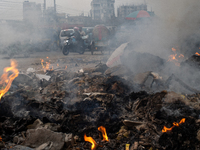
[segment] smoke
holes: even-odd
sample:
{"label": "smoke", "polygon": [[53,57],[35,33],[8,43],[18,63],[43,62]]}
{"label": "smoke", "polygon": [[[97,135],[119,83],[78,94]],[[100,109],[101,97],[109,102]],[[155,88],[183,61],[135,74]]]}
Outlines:
{"label": "smoke", "polygon": [[32,53],[36,51],[44,51],[50,47],[50,45],[54,39],[53,40],[53,35],[54,35],[56,31],[51,28],[46,27],[46,26],[41,24],[38,17],[32,15],[31,20],[26,22],[24,21],[17,20],[13,21],[4,21],[0,22],[0,33],[1,31],[0,38],[0,53],[7,54],[7,56],[12,57],[15,55],[21,54],[22,56],[25,55],[27,56],[26,53]]}
{"label": "smoke", "polygon": [[[129,29],[128,35],[122,36],[122,40],[125,38],[133,42],[137,40],[142,42],[142,46],[136,49],[141,52],[149,52],[157,55],[163,58],[167,59],[167,53],[169,54],[171,52],[171,48],[176,46],[180,48],[184,54],[188,54],[188,50],[194,49],[199,37],[199,32],[200,32],[199,28],[200,20],[199,13],[200,15],[200,4],[198,0],[190,0],[192,1],[184,0],[175,0],[177,1],[171,0],[164,1],[156,0],[150,0],[147,4],[149,9],[152,8],[155,13],[155,17],[148,25],[144,25],[144,23],[137,24],[133,29]],[[193,50],[190,54],[190,55],[194,53]],[[118,33],[118,36],[121,36],[121,34]]]}
{"label": "smoke", "polygon": [[[199,28],[200,20],[199,13],[200,15],[200,4],[198,0],[190,0],[192,1],[184,0],[170,0],[166,1],[154,0],[149,0],[148,5],[152,7],[155,12],[155,17],[150,19],[145,19],[134,22],[124,23],[118,30],[116,37],[121,42],[128,41],[131,43],[131,47],[129,47],[129,53],[125,55],[123,62],[135,73],[140,73],[148,71],[153,71],[158,72],[169,77],[171,74],[175,74],[177,76],[182,80],[192,87],[197,87],[198,83],[197,80],[200,73],[196,68],[186,66],[184,67],[178,67],[174,64],[168,62],[169,56],[173,53],[171,48],[176,47],[179,54],[183,54],[186,56],[182,61],[195,54],[195,52],[199,50],[200,44],[200,32]],[[142,53],[149,53],[162,58],[166,61],[162,63],[155,65],[153,59],[158,59],[147,54],[143,55],[145,57],[139,57],[137,53],[133,53],[130,51],[134,51]]]}
{"label": "smoke", "polygon": [[157,8],[157,11],[160,13],[156,14],[164,21],[163,27],[167,30],[165,31],[173,31],[176,36],[176,42],[182,43],[187,38],[193,34],[199,32],[199,27],[200,19],[199,15],[200,11],[199,6],[200,8],[200,4],[198,0],[189,0],[191,1],[185,0],[179,0],[173,1],[175,0],[161,1],[158,0],[153,2],[154,4]]}

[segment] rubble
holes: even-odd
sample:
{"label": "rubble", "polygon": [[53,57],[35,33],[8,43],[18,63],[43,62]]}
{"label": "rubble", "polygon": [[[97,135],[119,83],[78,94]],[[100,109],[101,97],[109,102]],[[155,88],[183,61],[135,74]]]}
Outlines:
{"label": "rubble", "polygon": [[[12,144],[14,149],[23,149],[28,150],[33,148],[37,150],[50,149],[91,149],[91,143],[84,141],[84,135],[91,136],[96,143],[96,150],[113,149],[124,149],[128,143],[130,149],[174,149],[181,150],[186,147],[192,149],[199,147],[199,132],[200,126],[199,121],[199,116],[200,96],[198,91],[190,87],[175,76],[166,81],[159,73],[152,71],[137,74],[123,65],[119,65],[109,68],[104,64],[100,64],[92,68],[86,68],[81,71],[76,73],[63,70],[59,70],[47,71],[44,77],[48,76],[48,80],[42,78],[38,78],[36,73],[32,72],[28,74],[20,75],[13,83],[8,93],[3,96],[0,102],[0,135],[2,138],[1,148],[9,148]],[[168,91],[172,81],[178,81],[182,87],[195,93],[190,95],[183,93]],[[102,141],[101,133],[97,130],[99,126],[104,126],[106,130],[109,141]],[[185,118],[185,123],[174,126],[170,132],[161,132],[164,126],[168,128],[172,127],[173,123],[179,122],[183,118]],[[21,80],[24,76],[27,80]],[[158,92],[152,92],[157,88]]]}
{"label": "rubble", "polygon": [[[40,147],[45,147],[49,146],[49,148],[47,149],[54,150],[61,150],[63,147],[65,142],[65,138],[63,133],[53,132],[51,130],[44,128],[38,128],[36,129],[28,129],[26,133],[26,139],[24,145],[34,148],[38,149],[38,150],[43,148]],[[44,145],[42,144],[46,143],[48,142],[52,142]]]}

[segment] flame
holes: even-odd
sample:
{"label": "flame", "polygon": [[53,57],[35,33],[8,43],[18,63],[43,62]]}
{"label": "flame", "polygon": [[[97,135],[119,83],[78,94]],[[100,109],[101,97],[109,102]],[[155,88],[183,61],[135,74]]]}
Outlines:
{"label": "flame", "polygon": [[170,55],[168,59],[168,61],[174,62],[176,66],[180,66],[180,65],[179,61],[180,63],[180,59],[184,58],[184,55],[182,54],[178,55],[177,53],[177,49],[176,48],[172,48],[172,50],[174,54]]}
{"label": "flame", "polygon": [[103,139],[103,141],[109,141],[108,138],[105,127],[101,126],[97,128],[99,129],[98,130],[102,133]]}
{"label": "flame", "polygon": [[178,61],[178,59],[176,59],[177,54],[172,54],[171,56],[170,54],[168,61],[174,61],[172,60]]}
{"label": "flame", "polygon": [[[3,95],[7,92],[8,92],[8,91],[10,88],[14,79],[18,76],[19,72],[17,68],[16,69],[17,65],[17,64],[15,60],[11,60],[11,67],[8,67],[4,68],[4,72],[2,76],[1,75],[0,84],[2,84],[4,88],[5,85],[5,88],[1,90],[0,91],[0,99],[1,99]],[[9,72],[13,72],[13,75],[12,73],[9,77]]]}
{"label": "flame", "polygon": [[171,51],[176,52],[176,49],[174,48],[171,49],[173,50]]}
{"label": "flame", "polygon": [[180,124],[185,123],[185,118],[184,118],[178,123]]}
{"label": "flame", "polygon": [[91,137],[87,137],[85,133],[84,136],[84,140],[91,143],[92,145],[91,146],[91,150],[95,150],[97,148],[97,144],[93,138]]}
{"label": "flame", "polygon": [[181,54],[180,53],[179,58],[184,58],[184,56],[185,55]]}
{"label": "flame", "polygon": [[39,59],[41,60],[41,64],[43,68],[45,68],[43,62],[44,64],[44,60],[43,59]]}
{"label": "flame", "polygon": [[200,56],[200,55],[197,51],[195,54],[199,56]]}
{"label": "flame", "polygon": [[162,132],[167,132],[172,130],[174,126],[170,128],[167,128],[165,125],[162,130]]}
{"label": "flame", "polygon": [[162,132],[167,132],[172,130],[176,125],[177,128],[180,124],[185,123],[185,118],[183,118],[179,123],[175,122],[174,122],[172,127],[171,128],[167,128],[166,126],[163,127]]}
{"label": "flame", "polygon": [[[46,72],[48,70],[52,71],[53,69],[53,65],[50,70],[50,59],[48,63],[47,61],[45,66],[44,64],[44,60],[43,59],[39,59],[41,60],[41,64],[44,72]],[[45,57],[48,59],[50,57]]]}
{"label": "flame", "polygon": [[0,143],[2,141],[2,137],[0,135]]}

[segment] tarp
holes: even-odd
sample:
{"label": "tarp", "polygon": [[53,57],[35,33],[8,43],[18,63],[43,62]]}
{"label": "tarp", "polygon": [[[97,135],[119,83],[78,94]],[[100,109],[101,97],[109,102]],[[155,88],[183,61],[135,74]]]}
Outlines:
{"label": "tarp", "polygon": [[146,18],[150,17],[150,15],[147,11],[141,10],[139,11],[135,11],[130,14],[127,16],[126,15],[126,20],[136,20],[138,18]]}
{"label": "tarp", "polygon": [[128,43],[125,43],[123,44],[114,51],[108,60],[106,64],[108,67],[113,67],[118,65],[122,63],[121,62],[120,56],[122,56],[126,47],[127,47]]}
{"label": "tarp", "polygon": [[93,35],[94,40],[97,41],[107,41],[109,37],[109,30],[106,26],[102,25],[98,25],[96,26],[95,26],[92,33]]}

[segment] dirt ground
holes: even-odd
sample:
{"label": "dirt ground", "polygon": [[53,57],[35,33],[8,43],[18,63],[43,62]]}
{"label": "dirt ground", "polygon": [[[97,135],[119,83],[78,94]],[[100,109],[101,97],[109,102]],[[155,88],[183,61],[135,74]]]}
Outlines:
{"label": "dirt ground", "polygon": [[[46,62],[50,62],[50,69],[52,66],[54,70],[59,69],[66,69],[70,71],[77,71],[83,68],[93,67],[99,64],[100,63],[106,63],[109,57],[110,56],[108,52],[104,52],[104,54],[103,54],[100,52],[94,52],[94,56],[93,54],[92,56],[90,52],[86,52],[82,55],[81,55],[77,53],[70,53],[70,54],[66,56],[61,53],[63,52],[57,51],[50,52],[46,51],[48,52],[36,52],[33,54],[31,54],[29,58],[25,58],[24,56],[17,55],[12,58],[16,60],[18,64],[18,68],[20,72],[26,72],[28,68],[32,68],[41,73],[44,71],[42,71],[43,69],[41,63],[41,59],[45,60],[44,61],[44,66],[46,66],[45,64]],[[0,74],[2,74],[4,68],[10,66],[10,58],[7,57],[7,55],[0,55]]]}

